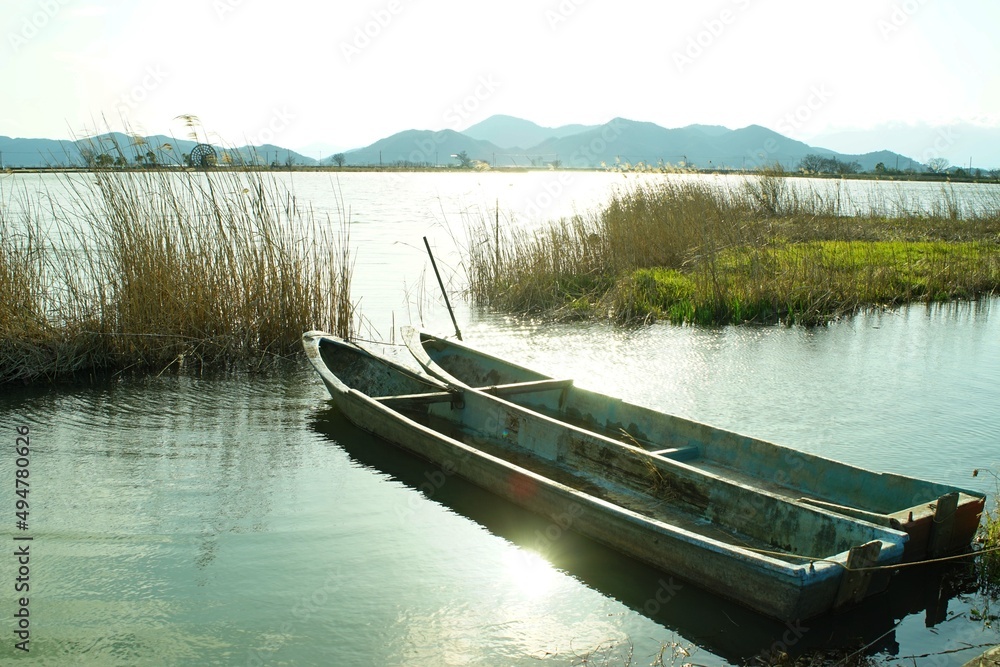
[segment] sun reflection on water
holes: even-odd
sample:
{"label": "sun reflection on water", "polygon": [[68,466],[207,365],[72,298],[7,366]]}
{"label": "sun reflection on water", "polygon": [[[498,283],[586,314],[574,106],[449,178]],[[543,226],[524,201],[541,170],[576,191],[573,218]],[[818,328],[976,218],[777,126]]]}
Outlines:
{"label": "sun reflection on water", "polygon": [[522,594],[529,599],[537,600],[553,592],[562,574],[550,563],[538,554],[534,552],[522,549],[506,551],[503,556],[505,577],[511,588]]}

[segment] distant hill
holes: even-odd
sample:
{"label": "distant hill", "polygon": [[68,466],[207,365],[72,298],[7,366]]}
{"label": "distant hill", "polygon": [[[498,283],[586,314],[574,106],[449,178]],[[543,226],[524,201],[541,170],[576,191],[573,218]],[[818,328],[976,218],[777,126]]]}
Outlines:
{"label": "distant hill", "polygon": [[[971,159],[973,169],[978,168],[985,170],[1000,168],[1000,128],[964,123],[936,126],[895,123],[878,126],[872,129],[829,132],[813,139],[836,150],[849,153],[873,146],[877,147],[892,146],[912,157],[915,163],[924,163],[933,158],[944,158],[957,167],[969,168]],[[898,165],[899,169],[909,169],[909,157],[905,161],[901,158]],[[887,167],[896,168],[894,159],[883,161]]]}
{"label": "distant hill", "polygon": [[544,127],[530,121],[506,115],[495,115],[466,129],[461,133],[473,138],[490,142],[506,149],[523,149],[535,146],[549,139],[557,139],[592,130],[596,126],[588,126],[576,124],[562,126],[554,128]]}
{"label": "distant hill", "polygon": [[[701,169],[754,169],[777,164],[792,171],[806,155],[815,154],[848,162],[857,161],[863,170],[873,170],[878,161],[888,165],[895,160],[895,154],[877,153],[862,155],[843,155],[827,149],[811,146],[758,125],[732,130],[719,126],[693,125],[681,128],[668,129],[652,123],[617,118],[604,125],[560,138],[550,138],[524,151],[520,157],[521,164],[557,163],[562,166],[584,168],[620,164],[636,164],[684,166]],[[910,158],[898,156],[908,163]]]}
{"label": "distant hill", "polygon": [[[116,132],[102,134],[76,140],[61,140],[0,137],[0,161],[3,167],[20,167],[33,168],[58,166],[81,167],[88,164],[88,159],[105,154],[112,159],[120,158],[134,165],[138,155],[145,161],[147,152],[152,152],[158,164],[184,164],[184,154],[189,154],[197,142],[158,135],[139,137]],[[224,160],[227,153],[231,162],[249,164],[286,164],[289,160],[298,165],[314,165],[317,161],[285,148],[272,145],[257,146],[227,147],[214,146],[220,160]]]}
{"label": "distant hill", "polygon": [[52,164],[56,165],[75,164],[79,163],[80,154],[74,142],[39,138],[25,139],[0,136],[0,167],[40,167]]}
{"label": "distant hill", "polygon": [[702,131],[704,134],[715,137],[724,135],[733,131],[731,129],[723,126],[713,125],[709,125],[693,124],[693,125],[686,126],[691,129],[696,129]]}
{"label": "distant hill", "polygon": [[606,165],[612,166],[617,163],[690,165],[697,164],[702,157],[719,152],[715,139],[700,130],[687,128],[667,129],[653,123],[617,118],[606,124],[579,134],[561,138],[548,140],[530,150],[543,155],[554,155],[565,166],[577,167]]}
{"label": "distant hill", "polygon": [[[617,118],[604,125],[580,134],[546,141],[530,150],[535,153],[552,156],[565,166],[580,167],[623,164],[671,165],[704,168],[736,168],[762,166],[778,161],[787,154],[783,151],[772,151],[768,138],[754,130],[728,131],[722,133],[717,130],[696,126],[668,129],[652,123]],[[747,156],[753,156],[751,165],[745,165]]]}
{"label": "distant hill", "polygon": [[508,151],[490,142],[476,139],[452,130],[431,131],[427,130],[407,130],[382,139],[364,148],[344,152],[347,165],[360,166],[391,165],[417,166],[457,165],[458,161],[451,156],[465,152],[470,159],[477,160],[493,165],[496,158],[496,166],[511,166],[512,163],[502,157]]}

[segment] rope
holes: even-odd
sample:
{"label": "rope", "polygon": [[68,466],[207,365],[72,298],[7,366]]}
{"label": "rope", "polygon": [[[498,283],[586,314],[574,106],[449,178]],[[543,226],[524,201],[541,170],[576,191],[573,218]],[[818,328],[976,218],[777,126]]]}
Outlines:
{"label": "rope", "polygon": [[798,555],[785,552],[773,551],[748,547],[742,547],[749,551],[762,554],[786,558],[790,557],[811,562],[829,562],[840,566],[846,570],[858,572],[868,571],[893,570],[912,567],[945,562],[983,555],[1000,551],[1000,545],[970,553],[892,565],[874,566],[855,568],[848,567],[845,563],[827,558],[820,558]]}

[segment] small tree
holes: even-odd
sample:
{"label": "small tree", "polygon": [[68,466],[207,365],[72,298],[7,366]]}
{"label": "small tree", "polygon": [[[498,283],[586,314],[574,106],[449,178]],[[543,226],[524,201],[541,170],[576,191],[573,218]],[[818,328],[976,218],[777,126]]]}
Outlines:
{"label": "small tree", "polygon": [[799,162],[799,169],[808,172],[820,173],[825,170],[827,159],[817,154],[808,154]]}
{"label": "small tree", "polygon": [[800,170],[812,173],[849,174],[854,174],[860,172],[862,166],[856,161],[846,162],[842,161],[835,157],[826,157],[815,154],[808,154],[800,161],[799,166]]}
{"label": "small tree", "polygon": [[87,147],[85,148],[80,148],[80,153],[86,167],[92,167],[96,164],[98,157],[95,150],[92,148]]}
{"label": "small tree", "polygon": [[346,162],[346,156],[342,153],[338,153],[332,156],[332,161],[338,168],[343,167]]}
{"label": "small tree", "polygon": [[861,165],[858,161],[844,162],[839,160],[835,160],[838,168],[838,173],[845,174],[858,174],[861,170]]}
{"label": "small tree", "polygon": [[944,173],[950,165],[947,159],[940,157],[930,159],[927,163],[928,170],[934,173]]}
{"label": "small tree", "polygon": [[461,152],[452,156],[459,160],[459,166],[462,168],[471,168],[472,164],[472,160],[468,155],[466,151],[461,151]]}

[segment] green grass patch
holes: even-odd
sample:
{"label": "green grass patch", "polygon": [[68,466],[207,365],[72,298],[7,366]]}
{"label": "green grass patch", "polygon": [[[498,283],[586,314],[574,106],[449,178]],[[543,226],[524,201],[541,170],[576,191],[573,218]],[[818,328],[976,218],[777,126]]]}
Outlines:
{"label": "green grass patch", "polygon": [[610,295],[613,309],[621,317],[629,319],[641,319],[665,317],[673,321],[680,322],[693,320],[695,316],[698,290],[696,284],[687,276],[673,269],[654,268],[652,269],[638,269],[621,280]]}
{"label": "green grass patch", "polygon": [[698,287],[696,302],[715,313],[713,322],[768,321],[779,320],[810,324],[853,313],[865,307],[888,307],[916,301],[930,302],[972,298],[995,292],[1000,286],[1000,245],[982,242],[815,241],[802,243],[785,243],[767,247],[740,247],[721,251],[712,261],[712,266],[693,267],[692,274]]}

